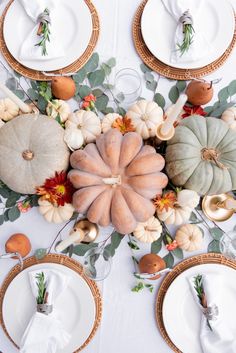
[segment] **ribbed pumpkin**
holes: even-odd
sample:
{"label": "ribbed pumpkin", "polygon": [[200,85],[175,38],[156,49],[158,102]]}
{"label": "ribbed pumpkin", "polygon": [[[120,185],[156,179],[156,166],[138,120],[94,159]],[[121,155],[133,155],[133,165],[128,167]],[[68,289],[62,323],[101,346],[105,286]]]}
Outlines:
{"label": "ribbed pumpkin", "polygon": [[10,189],[23,194],[34,194],[36,187],[42,185],[46,178],[53,177],[56,171],[66,170],[69,164],[69,151],[63,139],[64,135],[64,129],[55,121],[45,116],[34,114],[28,114],[19,116],[8,122],[0,129],[0,178]]}
{"label": "ribbed pumpkin", "polygon": [[154,214],[155,210],[151,199],[162,192],[162,188],[166,187],[168,180],[166,175],[160,172],[163,168],[165,163],[163,157],[156,153],[155,149],[150,146],[143,146],[142,138],[139,134],[132,132],[128,133],[123,136],[117,129],[110,129],[108,132],[98,137],[95,144],[89,144],[82,150],[75,151],[71,156],[71,166],[76,169],[69,172],[68,176],[75,188],[80,189],[73,195],[73,205],[77,211],[84,214],[87,213],[87,217],[91,222],[96,223],[102,226],[106,226],[112,223],[117,230],[123,234],[132,232],[136,227],[138,222],[145,222]]}
{"label": "ribbed pumpkin", "polygon": [[175,185],[194,190],[201,195],[210,194],[219,194],[236,189],[236,133],[230,129],[224,121],[211,117],[204,118],[196,115],[185,119],[176,129],[175,135],[168,143],[166,154],[166,170],[169,177]]}

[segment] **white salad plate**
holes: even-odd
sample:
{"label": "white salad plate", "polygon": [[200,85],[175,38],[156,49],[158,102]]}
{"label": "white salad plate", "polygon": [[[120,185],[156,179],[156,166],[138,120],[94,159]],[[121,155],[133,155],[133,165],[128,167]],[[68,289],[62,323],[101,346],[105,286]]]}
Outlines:
{"label": "white salad plate", "polygon": [[234,333],[236,337],[236,326],[235,322],[236,312],[235,298],[236,292],[236,271],[233,269],[224,265],[216,264],[203,264],[192,267],[180,274],[172,283],[168,289],[164,299],[162,312],[164,325],[170,339],[181,352],[186,353],[202,353],[199,337],[200,333],[201,313],[194,299],[189,282],[189,278],[195,275],[201,274],[218,273],[223,279],[223,284],[221,288],[223,299],[220,305],[220,309],[221,317],[230,332]]}
{"label": "white salad plate", "polygon": [[61,39],[61,43],[66,54],[65,56],[59,58],[48,60],[42,59],[44,60],[20,60],[19,55],[21,46],[30,31],[34,28],[35,24],[26,13],[19,1],[14,0],[7,12],[4,20],[3,33],[6,45],[9,51],[14,58],[23,65],[31,69],[41,71],[52,71],[64,68],[77,60],[85,51],[89,43],[93,30],[91,13],[85,1],[71,0],[58,0],[57,15],[56,32]]}
{"label": "white salad plate", "polygon": [[93,328],[95,320],[96,310],[94,298],[88,285],[82,277],[74,271],[62,265],[50,263],[44,263],[42,264],[34,265],[24,270],[17,275],[10,284],[6,291],[3,301],[2,309],[3,313],[3,319],[7,332],[15,343],[19,346],[24,332],[35,310],[35,300],[33,296],[29,281],[28,272],[38,269],[40,271],[47,268],[57,270],[63,272],[70,278],[67,289],[63,291],[56,301],[54,307],[65,328],[71,335],[70,343],[62,350],[57,351],[57,353],[71,353],[78,349],[88,338]]}
{"label": "white salad plate", "polygon": [[211,47],[207,52],[205,47],[203,50],[207,55],[196,61],[182,62],[171,62],[171,52],[173,48],[174,39],[177,23],[164,7],[162,0],[148,0],[142,15],[141,24],[142,36],[148,48],[154,56],[162,62],[169,66],[184,69],[194,69],[203,67],[217,60],[226,50],[229,46],[233,38],[235,27],[235,20],[234,11],[231,4],[226,0],[204,0],[204,5],[200,10],[199,17],[202,21],[203,31],[206,38],[211,45]]}

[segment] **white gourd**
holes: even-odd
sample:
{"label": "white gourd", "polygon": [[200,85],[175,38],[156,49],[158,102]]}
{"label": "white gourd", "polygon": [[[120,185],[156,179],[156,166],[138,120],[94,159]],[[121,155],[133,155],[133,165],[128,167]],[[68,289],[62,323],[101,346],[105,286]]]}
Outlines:
{"label": "white gourd", "polygon": [[114,113],[109,113],[104,116],[101,125],[102,123],[102,132],[104,133],[108,131],[108,130],[112,128],[112,124],[114,123],[117,118],[121,118],[122,120],[122,116],[118,115],[120,114]]}
{"label": "white gourd", "polygon": [[0,119],[5,120],[3,121],[8,121],[12,119],[18,115],[19,113],[19,108],[12,100],[8,98],[5,98],[0,100]]}
{"label": "white gourd", "polygon": [[221,117],[221,119],[227,123],[232,130],[236,131],[236,107],[234,106],[229,108],[225,111],[224,111]]}
{"label": "white gourd", "polygon": [[176,240],[178,245],[182,250],[189,251],[189,252],[199,250],[202,248],[203,242],[203,236],[201,231],[199,227],[195,225],[191,224],[185,224],[178,229],[176,233],[175,240]]}
{"label": "white gourd", "polygon": [[149,243],[153,243],[151,242],[155,241],[160,238],[162,231],[162,227],[159,221],[156,217],[152,216],[154,217],[149,218],[148,221],[142,223],[138,223],[137,227],[136,228],[133,232],[133,234],[136,238],[142,242]]}
{"label": "white gourd", "polygon": [[47,221],[51,223],[60,223],[64,222],[68,220],[72,217],[74,210],[74,209],[72,205],[67,203],[63,206],[58,206],[54,205],[47,201],[40,198],[38,201],[40,214],[42,214],[46,220]]}

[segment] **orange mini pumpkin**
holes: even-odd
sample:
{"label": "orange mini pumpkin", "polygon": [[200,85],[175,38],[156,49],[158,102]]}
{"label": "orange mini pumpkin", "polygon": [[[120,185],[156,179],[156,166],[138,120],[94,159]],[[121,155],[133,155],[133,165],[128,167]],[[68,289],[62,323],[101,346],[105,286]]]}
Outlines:
{"label": "orange mini pumpkin", "polygon": [[102,226],[108,226],[111,222],[119,233],[126,234],[132,232],[136,227],[138,222],[145,222],[155,213],[155,209],[151,200],[158,194],[161,194],[162,190],[167,184],[168,180],[166,175],[160,172],[163,168],[165,163],[164,158],[159,154],[157,154],[154,148],[148,145],[144,146],[141,136],[134,132],[127,133],[123,136],[117,129],[111,129],[106,133],[97,137],[96,144],[90,143],[82,150],[78,150],[72,153],[71,158],[71,164],[74,169],[69,172],[68,176],[74,187],[80,189],[74,193],[73,200],[73,205],[78,212],[83,214],[87,213],[87,217],[91,222],[96,223]]}

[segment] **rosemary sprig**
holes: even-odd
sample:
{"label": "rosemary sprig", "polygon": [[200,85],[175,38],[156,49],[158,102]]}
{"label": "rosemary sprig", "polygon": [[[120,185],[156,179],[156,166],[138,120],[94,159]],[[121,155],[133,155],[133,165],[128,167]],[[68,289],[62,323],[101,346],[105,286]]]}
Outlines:
{"label": "rosemary sprig", "polygon": [[194,29],[192,24],[184,24],[183,27],[183,32],[184,36],[183,41],[180,45],[179,42],[177,45],[178,49],[180,52],[180,56],[181,56],[186,52],[188,51],[190,47],[193,42],[194,33],[195,33]]}
{"label": "rosemary sprig", "polygon": [[[198,274],[195,278],[194,276],[194,287],[197,293],[197,295],[199,299],[201,305],[205,308],[207,308],[207,303],[205,294],[203,284],[203,280],[202,275]],[[207,324],[210,330],[212,331],[212,328],[208,319],[207,320]]]}
{"label": "rosemary sprig", "polygon": [[[34,46],[38,46],[42,47],[42,55],[45,56],[49,53],[47,53],[47,47],[46,49],[47,42],[50,42],[50,32],[51,34],[49,27],[50,23],[48,21],[44,20],[44,21],[40,23],[39,28],[37,33],[41,38],[41,40]],[[44,15],[49,16],[50,13],[48,9],[46,8],[43,13]]]}
{"label": "rosemary sprig", "polygon": [[36,274],[36,275],[38,291],[37,302],[37,304],[44,304],[46,292],[46,284],[45,277],[43,272],[39,273]]}

